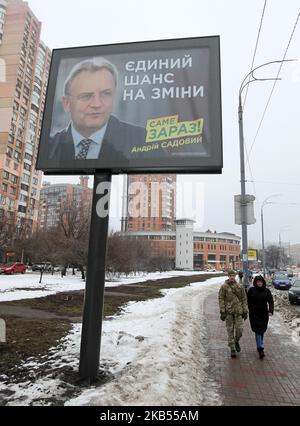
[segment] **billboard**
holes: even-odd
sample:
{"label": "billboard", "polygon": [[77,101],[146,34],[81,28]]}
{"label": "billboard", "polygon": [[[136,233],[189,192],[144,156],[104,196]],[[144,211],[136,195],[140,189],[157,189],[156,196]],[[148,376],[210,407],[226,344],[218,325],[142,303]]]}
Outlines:
{"label": "billboard", "polygon": [[257,250],[253,249],[248,249],[248,261],[257,261]]}
{"label": "billboard", "polygon": [[220,48],[218,36],[205,37],[60,49],[53,50],[37,163],[37,169],[49,174],[76,174],[101,172],[122,173],[174,172],[181,173],[222,173],[222,164],[221,85],[220,80]]}

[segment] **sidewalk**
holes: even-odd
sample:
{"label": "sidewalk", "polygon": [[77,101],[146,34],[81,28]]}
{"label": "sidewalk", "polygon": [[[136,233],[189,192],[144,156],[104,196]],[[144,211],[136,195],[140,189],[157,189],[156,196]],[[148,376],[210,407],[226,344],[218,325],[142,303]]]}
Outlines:
{"label": "sidewalk", "polygon": [[219,315],[218,301],[216,295],[212,295],[206,298],[204,308],[207,331],[208,356],[210,365],[209,369],[215,381],[219,384],[224,406],[255,406],[260,405],[264,406],[277,405],[300,406],[300,347],[293,344],[289,337],[282,330],[276,330],[276,335],[269,327],[265,337],[265,359],[259,360],[256,348],[254,334],[251,330],[249,320],[245,320],[243,337],[240,341],[241,351],[235,359],[231,359],[228,344],[225,323],[220,320]]}

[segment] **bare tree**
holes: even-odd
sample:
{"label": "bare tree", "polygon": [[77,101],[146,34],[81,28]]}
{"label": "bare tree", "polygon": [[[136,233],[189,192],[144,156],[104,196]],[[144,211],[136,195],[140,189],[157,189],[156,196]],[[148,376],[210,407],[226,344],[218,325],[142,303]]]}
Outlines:
{"label": "bare tree", "polygon": [[0,258],[1,256],[3,261],[5,257],[6,259],[5,252],[8,250],[12,250],[13,245],[14,233],[15,229],[14,225],[15,221],[15,214],[9,215],[9,213],[3,209],[0,209]]}
{"label": "bare tree", "polygon": [[267,267],[278,269],[281,265],[281,264],[286,265],[288,260],[286,254],[282,252],[282,250],[279,246],[271,245],[265,250],[266,262]]}

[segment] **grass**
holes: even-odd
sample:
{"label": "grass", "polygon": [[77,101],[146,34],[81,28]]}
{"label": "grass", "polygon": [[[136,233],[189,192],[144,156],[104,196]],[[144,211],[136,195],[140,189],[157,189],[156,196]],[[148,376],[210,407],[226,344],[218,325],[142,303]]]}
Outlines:
{"label": "grass", "polygon": [[7,344],[0,344],[0,374],[14,374],[16,368],[18,364],[30,357],[46,354],[49,349],[53,346],[56,346],[59,340],[68,334],[71,327],[69,322],[58,320],[45,320],[15,319],[2,317],[6,320],[7,332]]}

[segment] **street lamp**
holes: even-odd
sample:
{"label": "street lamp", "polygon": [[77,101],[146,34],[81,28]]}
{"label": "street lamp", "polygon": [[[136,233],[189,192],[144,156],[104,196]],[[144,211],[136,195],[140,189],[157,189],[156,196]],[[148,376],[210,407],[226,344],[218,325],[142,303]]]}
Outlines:
{"label": "street lamp", "polygon": [[269,199],[275,197],[283,195],[281,194],[273,194],[275,195],[271,195],[264,200],[261,206],[261,220],[262,238],[262,254],[263,270],[263,274],[264,278],[266,277],[265,264],[265,254],[264,237],[264,224],[263,213],[263,209],[266,204],[272,204],[272,202],[268,202]]}
{"label": "street lamp", "polygon": [[243,284],[246,289],[249,285],[248,270],[248,244],[246,212],[247,205],[246,194],[246,190],[244,150],[244,141],[243,118],[242,91],[251,83],[255,81],[259,81],[280,80],[279,78],[268,78],[260,79],[256,78],[253,74],[256,70],[268,65],[278,63],[298,61],[300,59],[287,59],[285,60],[280,60],[268,62],[261,65],[255,68],[248,73],[242,82],[239,91],[239,106],[238,110],[239,132],[240,158],[240,166],[241,188],[241,201],[242,245],[243,278]]}

